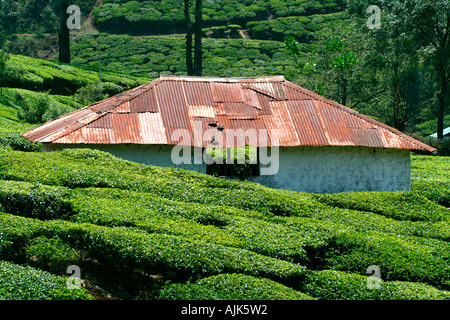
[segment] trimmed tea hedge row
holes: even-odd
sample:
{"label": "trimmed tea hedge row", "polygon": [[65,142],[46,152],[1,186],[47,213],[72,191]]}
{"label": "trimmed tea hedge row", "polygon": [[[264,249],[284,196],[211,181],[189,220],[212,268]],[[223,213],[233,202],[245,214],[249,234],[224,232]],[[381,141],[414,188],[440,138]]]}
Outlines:
{"label": "trimmed tea hedge row", "polygon": [[85,289],[81,288],[77,289],[69,289],[66,284],[67,278],[54,275],[44,271],[27,266],[23,266],[4,261],[0,261],[0,300],[93,300],[93,297],[88,294]]}
{"label": "trimmed tea hedge row", "polygon": [[315,300],[315,298],[269,279],[265,278],[258,278],[241,274],[222,274],[209,277],[198,280],[194,283],[176,284],[170,284],[163,287],[160,293],[159,299],[162,300]]}
{"label": "trimmed tea hedge row", "polygon": [[[163,198],[154,194],[141,193],[111,189],[93,189],[91,195],[88,189],[72,191],[63,187],[54,187],[14,181],[2,181],[0,183],[0,205],[5,212],[30,217],[36,217],[40,219],[71,219],[77,222],[84,222],[113,227],[120,226],[139,228],[147,232],[177,235],[188,239],[247,249],[265,255],[290,261],[302,262],[307,260],[306,254],[303,248],[304,243],[301,235],[281,225],[257,219],[252,219],[242,211],[229,209],[224,211],[219,207],[198,204],[192,207],[184,203]],[[233,216],[232,212],[239,212]]]}
{"label": "trimmed tea hedge row", "polygon": [[66,197],[70,194],[70,190],[65,188],[49,186],[18,181],[10,181],[0,180],[0,210],[8,213],[30,217],[36,217],[42,219],[64,219],[74,214],[70,204]]}
{"label": "trimmed tea hedge row", "polygon": [[1,246],[0,257],[17,260],[25,255],[24,250],[27,246],[34,245],[33,240],[38,237],[57,238],[78,252],[86,259],[94,259],[108,265],[124,268],[137,269],[158,274],[165,274],[175,278],[185,279],[230,272],[242,273],[257,276],[262,276],[282,281],[299,281],[303,276],[305,270],[303,266],[268,257],[246,250],[222,246],[214,244],[186,240],[175,236],[160,234],[149,234],[135,229],[125,228],[112,228],[57,220],[43,221],[6,214],[0,214],[0,240]]}
{"label": "trimmed tea hedge row", "polygon": [[270,189],[254,183],[220,179],[202,174],[178,169],[168,169],[142,165],[118,159],[109,154],[89,149],[73,149],[49,153],[24,153],[12,151],[0,151],[0,178],[6,180],[17,180],[69,187],[69,188],[104,187],[146,192],[153,192],[167,198],[179,201],[231,206],[246,210],[258,211],[267,214],[277,214],[300,215],[316,208],[317,202],[312,200],[306,195],[286,191]]}
{"label": "trimmed tea hedge row", "polygon": [[[10,180],[21,180],[46,184],[64,186],[71,188],[101,187],[117,188],[128,190],[157,193],[161,196],[177,201],[230,206],[246,210],[257,211],[264,214],[307,216],[322,211],[328,212],[330,205],[320,204],[319,199],[329,204],[370,211],[394,219],[420,221],[448,221],[449,215],[445,208],[440,207],[413,193],[404,192],[397,195],[392,193],[382,193],[344,194],[340,200],[335,196],[325,196],[315,199],[312,195],[266,188],[257,184],[211,177],[198,173],[175,169],[167,169],[143,165],[121,160],[109,154],[89,149],[77,149],[51,153],[26,153],[11,151],[0,151],[0,178]],[[383,203],[378,205],[368,198],[372,198]]]}
{"label": "trimmed tea hedge row", "polygon": [[450,266],[448,262],[450,255],[450,243],[440,240],[384,233],[373,231],[357,231],[352,226],[308,218],[290,217],[281,217],[276,220],[282,222],[300,232],[305,238],[317,236],[315,241],[311,240],[307,243],[315,243],[316,245],[310,248],[306,248],[309,253],[313,268],[333,269],[365,274],[367,267],[371,265],[379,266],[387,279],[416,282],[422,282],[446,289],[450,288]]}
{"label": "trimmed tea hedge row", "polygon": [[321,202],[331,206],[351,209],[359,211],[376,213],[393,219],[404,221],[450,221],[450,211],[425,197],[412,192],[348,192],[350,193],[328,194],[323,194],[313,196]]}
{"label": "trimmed tea hedge row", "polygon": [[450,207],[450,157],[434,157],[414,155],[412,156],[411,169],[411,190],[419,194],[424,196],[433,201],[447,207]]}
{"label": "trimmed tea hedge row", "polygon": [[450,240],[450,222],[446,221],[401,221],[388,218],[382,215],[364,211],[359,211],[328,206],[322,207],[319,204],[316,209],[302,216],[324,221],[328,221],[343,225],[347,225],[352,227],[359,231],[375,231],[412,236],[434,238],[446,241]]}
{"label": "trimmed tea hedge row", "polygon": [[[128,35],[99,33],[78,35],[73,39],[71,48],[73,56],[72,63],[81,66],[86,66],[94,70],[98,69],[98,50],[100,50],[103,68],[127,74],[145,77],[152,79],[157,78],[161,75],[186,75],[185,50],[185,38],[173,36],[143,36],[135,37]],[[283,43],[277,41],[242,39],[221,39],[203,38],[202,42],[203,52],[203,74],[207,76],[230,77],[253,77],[283,74],[286,78],[295,79],[298,75],[295,60],[283,50]],[[154,25],[145,31],[155,30]],[[181,33],[185,32],[184,26]],[[132,29],[128,29],[127,34]]]}
{"label": "trimmed tea hedge row", "polygon": [[[9,87],[26,89],[38,91],[49,91],[53,94],[72,95],[79,89],[89,84],[98,83],[98,73],[81,67],[75,67],[71,65],[57,63],[25,56],[21,55],[10,55],[10,67],[13,69],[12,76],[6,79],[5,86]],[[130,89],[140,84],[147,82],[148,78],[135,77],[108,71],[102,71],[102,77],[103,81],[113,83],[121,86],[123,90]]]}
{"label": "trimmed tea hedge row", "polygon": [[[353,233],[340,234],[332,241],[331,246],[335,251],[325,259],[327,267],[338,270],[353,271],[360,273],[364,273],[367,267],[371,265],[375,265],[379,266],[389,280],[396,280],[418,282],[424,282],[442,288],[450,289],[450,266],[448,263],[448,251],[447,256],[442,256],[436,253],[433,247],[424,245],[416,241],[410,237],[403,237],[399,235],[390,235],[374,232],[370,234],[351,232]],[[450,249],[449,244],[444,242],[443,245]]]}
{"label": "trimmed tea hedge row", "polygon": [[[107,189],[99,189],[93,190],[94,196],[89,194],[89,189],[82,191],[84,195],[72,201],[74,209],[78,213],[72,218],[78,222],[84,222],[112,226],[131,226],[150,232],[173,234],[187,239],[215,243],[223,245],[244,248],[265,255],[289,261],[303,262],[307,259],[304,249],[304,240],[301,235],[282,225],[263,220],[255,213],[256,219],[249,215],[245,215],[245,211],[231,208],[225,211],[221,207],[199,204],[192,206],[186,203],[165,199],[157,195],[146,193],[126,192]],[[110,196],[114,195],[114,199]]]}
{"label": "trimmed tea hedge row", "polygon": [[17,132],[0,132],[0,146],[9,147],[14,150],[23,151],[33,152],[34,151],[40,151],[42,147],[38,144],[34,144],[30,142],[30,141],[23,137]]}
{"label": "trimmed tea hedge row", "polygon": [[[273,257],[298,262],[307,260],[303,247],[303,239],[300,235],[281,225],[243,216],[232,215],[233,210],[228,208],[227,213],[220,212],[221,208],[203,205],[190,206],[185,203],[169,200],[153,194],[139,193],[109,189],[93,189],[93,195],[89,195],[89,190],[75,191],[71,193],[69,189],[61,187],[53,187],[13,181],[0,181],[0,203],[5,211],[13,214],[44,219],[66,219],[70,217],[77,222],[85,222],[108,226],[118,226],[135,227],[150,232],[178,235],[190,240],[195,240],[242,248]],[[244,211],[239,213],[244,216]],[[219,212],[213,212],[218,208]]]}
{"label": "trimmed tea hedge row", "polygon": [[[183,24],[184,20],[183,8],[179,3],[172,0],[164,0],[156,2],[138,1],[105,0],[102,5],[94,9],[92,13],[95,18],[97,28],[116,33],[129,33],[132,29],[136,34],[149,32],[165,34],[169,31],[174,32],[184,32]],[[270,1],[264,0],[239,2],[227,0],[223,0],[219,3],[215,2],[205,2],[202,7],[202,14],[203,24],[209,26],[231,24],[243,24],[250,20],[265,20],[269,16],[309,15],[315,13],[333,12],[343,9],[336,0],[314,1],[301,0],[287,1],[282,0]]]}
{"label": "trimmed tea hedge row", "polygon": [[370,277],[339,271],[328,270],[316,271],[307,274],[306,285],[302,287],[302,291],[312,296],[325,300],[450,300],[450,292],[439,290],[429,285],[421,283],[394,281],[384,281],[382,273],[380,279],[373,281]]}

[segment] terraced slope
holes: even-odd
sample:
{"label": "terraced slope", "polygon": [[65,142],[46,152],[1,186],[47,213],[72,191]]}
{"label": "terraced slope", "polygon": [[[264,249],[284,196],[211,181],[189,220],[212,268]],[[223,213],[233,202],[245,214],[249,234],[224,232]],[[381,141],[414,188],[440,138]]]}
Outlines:
{"label": "terraced slope", "polygon": [[[79,265],[81,276],[119,298],[163,299],[258,299],[428,299],[449,299],[450,279],[449,211],[437,203],[443,199],[426,198],[421,190],[396,193],[366,193],[330,195],[307,194],[271,189],[243,181],[224,180],[192,172],[141,165],[118,159],[106,153],[90,150],[69,150],[51,153],[14,151],[9,148],[0,148],[0,259],[19,266],[29,266],[59,276],[66,276],[67,265]],[[448,187],[448,160],[444,158],[428,158],[413,156],[413,164],[419,164],[426,160],[435,162],[433,169],[413,166],[415,175],[431,183],[436,175],[442,174],[442,190]],[[378,267],[381,273],[380,289],[372,289],[367,285],[369,265]]]}

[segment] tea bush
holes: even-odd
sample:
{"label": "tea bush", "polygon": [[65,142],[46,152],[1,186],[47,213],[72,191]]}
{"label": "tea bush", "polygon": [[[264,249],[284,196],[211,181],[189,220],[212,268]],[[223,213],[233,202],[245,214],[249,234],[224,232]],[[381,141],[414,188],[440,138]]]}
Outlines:
{"label": "tea bush", "polygon": [[162,300],[314,300],[315,298],[269,279],[265,278],[258,278],[241,274],[220,274],[220,275],[199,279],[195,283],[175,284],[170,284],[163,287],[160,293],[159,299]]}
{"label": "tea bush", "polygon": [[166,275],[173,279],[180,279],[185,280],[190,277],[195,278],[222,273],[233,272],[266,277],[276,280],[297,282],[301,280],[305,268],[300,265],[257,254],[247,250],[229,247],[208,243],[187,240],[180,237],[162,234],[150,234],[137,230],[120,227],[112,228],[57,220],[43,221],[6,214],[0,214],[0,237],[1,245],[0,258],[5,258],[18,260],[25,255],[24,250],[31,241],[37,237],[58,238],[86,259],[92,259],[126,270],[134,270],[139,269],[145,272],[153,272]]}
{"label": "tea bush", "polygon": [[308,268],[319,269],[332,269],[364,274],[369,265],[379,265],[387,280],[395,280],[427,283],[434,286],[448,289],[449,284],[450,268],[447,261],[450,257],[450,246],[448,242],[434,239],[410,236],[392,233],[385,233],[374,231],[356,231],[353,226],[308,218],[290,217],[281,217],[276,219],[301,233],[306,240],[308,256],[311,264],[307,264]]}
{"label": "tea bush", "polygon": [[[6,86],[16,88],[38,91],[50,91],[51,94],[64,95],[72,95],[80,88],[93,83],[98,83],[98,67],[92,71],[86,68],[78,66],[67,65],[20,55],[10,55],[10,66],[16,70],[6,82]],[[127,73],[121,74],[117,72],[111,72],[103,69],[102,74],[102,81],[112,83],[123,88],[123,90],[130,89],[148,81],[147,78],[134,77],[126,75]]]}
{"label": "tea bush", "polygon": [[[137,228],[150,232],[170,234],[181,236],[185,238],[205,242],[209,242],[247,249],[265,255],[290,261],[300,262],[307,260],[303,248],[303,239],[301,235],[281,225],[244,216],[244,212],[240,212],[242,216],[234,216],[232,209],[225,213],[217,206],[199,204],[194,206],[187,205],[182,202],[167,199],[146,193],[122,192],[122,198],[118,199],[118,193],[108,189],[97,189],[94,196],[86,196],[86,189],[83,196],[75,198],[72,202],[78,214],[72,218],[78,222],[86,222],[111,226],[128,226]],[[111,193],[117,196],[111,197]]]}
{"label": "tea bush", "polygon": [[[67,150],[60,152],[53,152],[49,154],[28,154],[9,152],[0,153],[0,178],[7,180],[22,180],[72,188],[100,187],[117,188],[145,192],[153,192],[167,198],[179,201],[231,206],[246,210],[255,211],[268,214],[282,214],[300,215],[310,209],[314,210],[316,203],[306,196],[282,190],[273,190],[253,183],[218,179],[198,173],[190,172],[178,169],[164,169],[156,167],[140,165],[128,161],[124,161],[107,154],[90,150]],[[92,154],[99,154],[97,161],[93,162],[89,159]]]}
{"label": "tea bush", "polygon": [[0,146],[6,147],[10,147],[11,149],[19,151],[24,151],[28,152],[39,151],[41,150],[41,145],[32,143],[30,141],[23,137],[17,132],[0,132]]}
{"label": "tea bush", "polygon": [[[0,215],[0,259],[34,263],[44,269],[60,272],[66,264],[93,262],[106,266],[114,266],[120,273],[133,269],[146,273],[160,275],[166,280],[181,282],[227,273],[239,273],[255,277],[265,277],[317,297],[323,297],[303,290],[306,268],[314,272],[329,269],[364,276],[368,265],[379,265],[385,283],[393,284],[397,281],[419,283],[448,291],[450,284],[450,265],[449,223],[447,210],[415,191],[394,193],[348,193],[336,195],[316,195],[271,189],[248,182],[216,178],[193,172],[142,165],[119,159],[107,153],[89,149],[48,153],[36,152],[23,152],[0,148],[0,179],[0,200],[1,210],[8,212]],[[427,297],[428,287],[416,287],[403,283],[381,298],[407,296],[410,291],[412,297]],[[196,283],[175,285],[173,294],[210,294],[210,287]],[[357,285],[357,278],[351,276],[347,280]],[[335,293],[343,298],[351,293]]]}
{"label": "tea bush", "polygon": [[64,274],[68,266],[75,264],[81,260],[80,254],[74,250],[60,239],[56,238],[36,237],[26,246],[25,253],[30,264],[40,269],[48,271],[54,274]]}
{"label": "tea bush", "polygon": [[324,203],[335,207],[339,207],[366,212],[371,212],[397,220],[422,221],[450,221],[450,213],[445,207],[438,205],[424,197],[412,192],[349,192],[351,193],[327,194],[318,195],[314,197]]}
{"label": "tea bush", "polygon": [[439,290],[432,286],[420,283],[393,281],[383,281],[383,273],[377,282],[368,284],[369,277],[346,272],[331,270],[325,270],[321,271],[315,271],[308,274],[305,284],[302,288],[303,292],[323,300],[450,300],[450,291]]}
{"label": "tea bush", "polygon": [[[411,212],[402,214],[412,216],[421,215],[426,219],[424,213],[431,219],[422,221],[396,220],[386,217],[386,213],[379,214],[367,211],[361,211],[350,209],[341,208],[341,203],[348,205],[347,194],[341,194],[341,200],[329,201],[337,196],[331,195],[322,195],[324,196],[311,195],[312,198],[318,198],[327,203],[324,207],[320,202],[314,210],[309,210],[306,214],[296,216],[301,217],[306,217],[314,219],[317,221],[327,221],[346,226],[351,226],[353,230],[364,231],[375,231],[393,234],[398,234],[410,236],[433,238],[446,241],[450,240],[449,223],[447,220],[439,221],[441,219],[446,219],[447,210],[429,201],[425,201],[430,207],[420,208],[419,204],[423,202],[423,198],[419,196],[419,201],[416,203],[409,201],[402,202],[393,195],[393,200],[391,205],[396,211],[400,211],[400,207],[412,208]],[[295,221],[296,217],[290,217],[293,219],[276,219],[280,221]],[[372,193],[374,199],[377,199],[377,193]],[[433,208],[437,208],[436,214],[434,214]],[[386,203],[390,202],[386,199]],[[302,221],[300,218],[296,220]],[[332,206],[337,205],[337,207]]]}
{"label": "tea bush", "polygon": [[[96,8],[92,12],[95,18],[96,27],[102,30],[114,31],[116,33],[128,33],[132,31],[137,34],[147,33],[158,34],[165,34],[169,31],[181,33],[184,29],[184,20],[183,7],[178,3],[174,4],[172,0],[165,0],[155,3],[143,1],[132,1],[106,0],[103,5]],[[206,27],[239,24],[244,25],[247,21],[256,20],[265,20],[270,15],[275,17],[288,16],[309,15],[319,13],[327,13],[343,10],[335,0],[323,1],[307,1],[303,0],[289,1],[280,0],[276,1],[257,1],[235,2],[228,0],[222,0],[219,5],[216,1],[204,2],[202,7],[203,15],[203,23]]]}
{"label": "tea bush", "polygon": [[[100,48],[100,54],[102,58],[102,65],[105,70],[110,70],[139,77],[154,79],[162,75],[186,75],[185,50],[185,40],[181,37],[159,36],[149,36],[133,37],[125,35],[110,35],[102,34],[93,34],[79,35],[74,38],[71,49],[73,53],[73,64],[98,70],[98,51],[91,48]],[[287,79],[290,73],[296,74],[295,60],[287,54],[279,54],[284,51],[282,42],[263,40],[239,39],[219,39],[205,38],[202,40],[203,46],[203,72],[204,76],[237,77],[248,77],[278,75],[284,74]],[[115,82],[109,80],[104,81]]]}
{"label": "tea bush", "polygon": [[412,158],[411,167],[411,189],[412,191],[424,196],[433,201],[447,207],[450,207],[450,161],[449,157],[434,157],[414,155]]}
{"label": "tea bush", "polygon": [[440,288],[449,289],[450,271],[450,266],[448,262],[450,247],[446,241],[441,244],[446,247],[447,254],[443,255],[441,251],[437,251],[430,245],[425,245],[411,237],[396,235],[392,235],[375,232],[368,234],[356,232],[350,232],[346,233],[340,233],[332,240],[331,245],[325,260],[325,264],[330,268],[361,273],[365,273],[366,268],[371,265],[378,265],[388,280],[396,280],[414,282],[423,282]]}
{"label": "tea bush", "polygon": [[0,300],[93,300],[92,296],[88,294],[86,290],[82,288],[76,289],[68,289],[66,284],[67,278],[54,275],[44,271],[27,266],[23,266],[4,261],[0,261]]}
{"label": "tea bush", "polygon": [[42,219],[52,219],[59,218],[63,219],[68,217],[74,213],[69,202],[63,198],[70,192],[63,188],[53,187],[37,184],[33,184],[25,182],[0,180],[0,210],[13,214],[31,217],[36,217]]}

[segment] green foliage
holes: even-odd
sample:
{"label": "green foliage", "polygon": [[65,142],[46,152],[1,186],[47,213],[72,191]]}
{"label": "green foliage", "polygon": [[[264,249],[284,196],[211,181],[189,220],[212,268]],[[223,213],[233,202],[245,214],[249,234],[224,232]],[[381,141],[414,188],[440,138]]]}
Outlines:
{"label": "green foliage", "polygon": [[350,271],[363,274],[368,266],[373,265],[378,265],[389,280],[395,280],[415,282],[424,282],[441,288],[448,289],[448,284],[450,272],[449,266],[447,261],[449,250],[448,244],[444,241],[441,245],[446,247],[447,255],[442,255],[442,252],[435,249],[431,246],[422,244],[421,242],[413,238],[399,235],[390,235],[381,233],[373,232],[369,234],[358,232],[349,232],[344,234],[340,233],[332,240],[330,250],[330,256],[326,258],[326,265],[331,269]]}
{"label": "green foliage", "polygon": [[68,245],[60,239],[56,238],[36,237],[29,243],[25,249],[25,253],[30,262],[30,264],[40,269],[48,271],[55,274],[64,274],[68,266],[73,265],[80,261],[80,255]]}
{"label": "green foliage", "polygon": [[44,271],[27,266],[23,266],[4,261],[0,261],[0,277],[2,281],[0,281],[0,299],[3,300],[93,300],[93,297],[88,294],[85,289],[68,289],[66,283],[66,278],[54,275]]}
{"label": "green foliage", "polygon": [[94,103],[105,99],[111,96],[121,93],[124,89],[122,87],[116,84],[109,82],[103,82],[101,83],[92,83],[85,86],[77,90],[75,97],[84,105],[90,105]]}
{"label": "green foliage", "polygon": [[[393,231],[383,232],[372,230],[370,226],[365,230],[362,226],[365,221],[365,214],[361,215],[359,225],[354,226],[350,223],[344,224],[333,218],[331,211],[328,219],[320,219],[290,217],[277,218],[277,221],[282,222],[300,233],[307,239],[305,248],[309,255],[311,263],[306,265],[310,268],[333,269],[365,274],[367,266],[374,265],[379,266],[388,280],[395,280],[427,283],[448,290],[448,281],[449,267],[447,262],[450,252],[450,248],[447,241],[408,235]],[[449,228],[447,224],[442,230]],[[402,230],[400,225],[398,230]]]}
{"label": "green foliage", "polygon": [[9,46],[9,42],[4,43],[6,44],[2,44],[2,46],[0,50],[0,93],[2,94],[3,87],[7,72],[7,63],[9,59],[9,54],[7,53]]}
{"label": "green foliage", "polygon": [[[95,18],[96,27],[103,31],[113,31],[117,33],[159,33],[163,34],[167,29],[184,30],[183,21],[184,23],[183,6],[173,0],[163,0],[156,2],[111,0],[113,1],[105,1],[103,5],[96,8],[92,12]],[[238,2],[227,0],[219,1],[204,1],[202,7],[204,23],[207,27],[229,25],[227,26],[244,25],[249,21],[257,21],[266,20],[269,15],[275,18],[292,16],[311,15],[318,13],[326,13],[342,11],[342,7],[338,6],[339,1],[332,0],[326,1],[307,1],[303,0],[291,1],[271,1],[265,0]]]}
{"label": "green foliage", "polygon": [[284,37],[290,36],[294,37],[303,43],[310,43],[315,39],[316,33],[326,27],[331,28],[341,24],[349,18],[347,12],[343,11],[341,12],[335,12],[327,14],[318,14],[294,16],[280,17],[273,19],[267,20],[251,21],[246,24],[252,39],[270,40],[283,41]]}
{"label": "green foliage", "polygon": [[42,218],[40,219],[66,218],[73,214],[71,204],[63,198],[68,192],[62,188],[53,187],[37,184],[32,184],[24,182],[6,181],[0,180],[0,210],[18,215]]}
{"label": "green foliage", "polygon": [[38,144],[34,144],[16,132],[0,132],[0,146],[9,147],[13,149],[14,150],[32,152],[41,150],[41,146]]}
{"label": "green foliage", "polygon": [[329,194],[314,195],[318,200],[324,203],[335,207],[339,207],[366,212],[371,212],[401,221],[407,220],[412,221],[450,221],[450,214],[446,208],[438,205],[424,197],[412,192],[379,192],[375,193],[371,192],[352,192],[351,193]]}
{"label": "green foliage", "polygon": [[72,111],[75,110],[69,106],[62,105],[56,101],[47,93],[39,93],[31,94],[28,92],[24,91],[22,92],[17,92],[15,99],[19,105],[20,109],[17,116],[18,119],[28,123],[35,124],[39,124],[47,121]]}
{"label": "green foliage", "polygon": [[418,283],[395,281],[384,281],[382,275],[376,284],[378,287],[368,285],[368,276],[364,276],[346,272],[330,270],[325,270],[321,271],[315,271],[308,274],[306,284],[302,290],[306,293],[322,300],[450,300],[450,292],[439,290],[426,284]]}
{"label": "green foliage", "polygon": [[[89,149],[68,149],[60,152],[34,153],[0,149],[0,205],[5,214],[0,215],[0,258],[23,263],[27,262],[56,273],[61,272],[66,265],[96,263],[113,266],[120,272],[139,270],[145,273],[161,275],[164,279],[179,283],[165,288],[166,298],[182,297],[227,296],[219,287],[206,282],[185,283],[189,281],[226,273],[239,273],[258,278],[265,277],[316,298],[357,299],[363,297],[370,299],[413,299],[444,298],[445,294],[437,289],[448,290],[450,270],[448,263],[450,255],[449,211],[416,191],[392,193],[343,193],[335,195],[314,195],[266,188],[249,182],[221,179],[193,172],[142,165],[119,159],[107,153]],[[431,180],[433,173],[444,181],[448,180],[445,158],[412,156],[413,172]],[[385,293],[376,295],[374,291],[354,293],[370,264],[380,266]],[[214,279],[225,288],[241,287],[244,279],[232,277],[227,280]],[[326,277],[346,283],[333,288],[324,286]],[[334,279],[334,275],[317,271],[333,269],[350,275]],[[258,291],[241,291],[236,288],[236,294],[245,297]],[[262,283],[245,278],[259,289]],[[308,278],[304,279],[307,270],[315,270]]]}
{"label": "green foliage", "polygon": [[[90,84],[98,83],[98,68],[96,65],[92,71],[86,68],[72,66],[18,55],[11,55],[10,62],[11,75],[6,83],[7,86],[38,91],[46,91],[50,90],[50,94],[68,95],[72,95],[79,89]],[[146,78],[127,76],[106,70],[102,70],[102,80],[109,83],[113,83],[118,86],[122,87],[122,90],[127,90],[148,81]],[[117,87],[111,91],[117,92]]]}
{"label": "green foliage", "polygon": [[433,157],[433,158],[426,156],[414,156],[411,166],[412,172],[411,176],[412,180],[411,185],[411,189],[415,192],[446,207],[450,207],[450,168],[449,163],[450,161],[448,157]]}
{"label": "green foliage", "polygon": [[159,297],[160,300],[314,300],[314,298],[305,294],[266,278],[260,278],[239,274],[221,274],[216,276],[200,279],[194,283],[176,284],[170,284],[163,287]]}
{"label": "green foliage", "polygon": [[[93,48],[100,48],[102,59],[102,65],[106,69],[132,75],[154,79],[162,75],[186,75],[185,54],[185,41],[182,37],[152,36],[133,37],[122,35],[92,34],[75,36],[72,46],[73,64],[89,67],[93,69],[98,68],[98,52]],[[203,71],[204,76],[231,76],[246,77],[276,75],[282,74],[285,67],[294,64],[293,59],[287,56],[280,56],[276,53],[282,52],[282,43],[274,41],[259,41],[239,39],[214,39],[206,38],[202,40],[204,56]],[[227,68],[222,67],[227,64]]]}
{"label": "green foliage", "polygon": [[285,282],[297,282],[301,280],[305,268],[299,265],[261,255],[245,250],[189,240],[174,236],[161,234],[150,234],[128,228],[111,228],[79,223],[64,222],[60,220],[55,220],[44,222],[6,214],[0,214],[0,224],[2,247],[1,257],[3,258],[15,248],[15,255],[16,259],[24,254],[22,249],[17,250],[17,241],[23,246],[37,237],[58,238],[80,254],[86,259],[94,259],[106,265],[112,265],[129,270],[139,269],[143,271],[169,275],[174,279],[182,279],[193,278],[221,273],[234,272],[266,277]]}

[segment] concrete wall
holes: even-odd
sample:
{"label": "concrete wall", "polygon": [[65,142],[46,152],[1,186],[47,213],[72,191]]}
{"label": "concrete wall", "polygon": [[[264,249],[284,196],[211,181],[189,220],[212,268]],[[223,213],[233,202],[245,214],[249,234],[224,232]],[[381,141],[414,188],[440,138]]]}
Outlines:
{"label": "concrete wall", "polygon": [[42,143],[43,151],[54,151],[61,150],[65,148],[90,148],[108,152],[120,158],[139,163],[164,167],[176,167],[199,172],[206,173],[206,164],[195,165],[193,158],[190,165],[188,164],[174,165],[171,156],[173,146],[165,145],[137,145],[131,144],[103,145],[91,144],[87,145],[81,144],[56,144]]}
{"label": "concrete wall", "polygon": [[[263,184],[268,187],[315,193],[333,193],[351,191],[397,191],[410,190],[410,150],[401,150],[359,147],[279,147],[278,163],[273,162],[277,159],[271,154],[272,163],[265,165],[261,164],[261,170],[278,171],[275,175],[263,175],[256,177],[249,177],[248,180]],[[174,167],[171,157],[172,146],[132,145],[61,145],[43,144],[44,151],[52,151],[64,148],[73,148],[88,147],[108,152],[120,158],[140,163],[166,167]],[[206,164],[179,165],[180,168],[206,173]]]}
{"label": "concrete wall", "polygon": [[276,175],[254,177],[249,180],[277,188],[316,193],[333,193],[351,191],[393,191],[410,190],[410,150],[403,150],[357,147],[279,147],[279,167]]}

